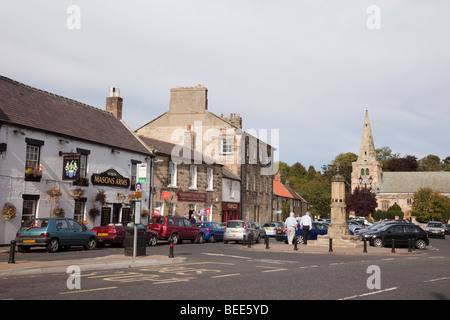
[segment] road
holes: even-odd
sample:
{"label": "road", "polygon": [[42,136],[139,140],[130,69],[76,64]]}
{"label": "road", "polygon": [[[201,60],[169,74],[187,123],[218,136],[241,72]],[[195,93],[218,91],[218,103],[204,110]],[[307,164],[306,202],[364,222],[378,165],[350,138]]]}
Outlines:
{"label": "road", "polygon": [[[381,256],[361,255],[356,256],[319,254],[299,254],[275,252],[271,250],[263,251],[254,251],[242,249],[241,245],[217,243],[194,244],[188,243],[175,246],[174,252],[176,256],[183,256],[187,258],[186,262],[174,265],[98,271],[81,274],[80,289],[69,290],[67,284],[69,274],[55,274],[38,276],[6,277],[0,279],[0,299],[53,300],[180,300],[223,301],[251,300],[262,304],[273,304],[275,300],[428,300],[450,299],[450,236],[445,239],[430,239],[431,247],[422,254]],[[39,251],[21,255],[16,259],[73,259],[82,254],[84,259],[88,255],[96,256],[116,254],[124,250],[119,248],[103,248],[98,250],[80,252],[76,250],[52,254]],[[148,254],[161,255],[168,255],[168,244],[163,243],[147,248]],[[7,259],[3,253],[0,261]]]}

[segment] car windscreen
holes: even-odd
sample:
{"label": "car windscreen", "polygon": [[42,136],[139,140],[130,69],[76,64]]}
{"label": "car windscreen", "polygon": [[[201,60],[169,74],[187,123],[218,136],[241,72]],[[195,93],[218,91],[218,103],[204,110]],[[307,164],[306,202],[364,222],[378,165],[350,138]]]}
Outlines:
{"label": "car windscreen", "polygon": [[164,225],[165,223],[165,218],[163,217],[159,217],[161,218],[154,218],[153,223],[156,223]]}
{"label": "car windscreen", "polygon": [[37,228],[39,229],[46,228],[48,225],[49,220],[47,219],[30,219],[32,220],[28,220],[24,225],[23,228]]}
{"label": "car windscreen", "polygon": [[205,223],[199,223],[195,225],[196,227],[203,228],[208,228],[208,225]]}
{"label": "car windscreen", "polygon": [[433,222],[435,223],[428,223],[428,225],[426,226],[430,227],[434,227],[438,228],[442,227],[442,224],[438,222]]}
{"label": "car windscreen", "polygon": [[265,223],[263,227],[276,227],[276,224],[274,223]]}
{"label": "car windscreen", "polygon": [[228,221],[227,224],[227,228],[244,228],[244,222],[242,221]]}

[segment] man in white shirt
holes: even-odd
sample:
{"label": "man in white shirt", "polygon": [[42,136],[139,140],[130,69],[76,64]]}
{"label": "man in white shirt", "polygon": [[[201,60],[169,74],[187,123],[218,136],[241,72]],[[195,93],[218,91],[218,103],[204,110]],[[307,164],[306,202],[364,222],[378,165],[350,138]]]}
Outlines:
{"label": "man in white shirt", "polygon": [[300,221],[300,226],[303,230],[303,234],[304,244],[307,245],[307,241],[310,235],[310,231],[312,228],[312,221],[310,212],[309,211],[304,215],[303,215]]}
{"label": "man in white shirt", "polygon": [[298,227],[297,226],[297,221],[294,217],[294,212],[291,212],[289,217],[285,220],[285,228],[287,231],[287,236],[288,244],[292,244],[292,242],[295,236],[295,233]]}

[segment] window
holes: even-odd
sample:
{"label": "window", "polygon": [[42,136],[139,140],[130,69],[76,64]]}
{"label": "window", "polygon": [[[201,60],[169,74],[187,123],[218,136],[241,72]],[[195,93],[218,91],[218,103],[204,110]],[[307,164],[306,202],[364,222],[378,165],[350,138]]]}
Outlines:
{"label": "window", "polygon": [[37,200],[34,200],[24,199],[23,202],[22,218],[22,222],[23,224],[27,222],[29,220],[35,218]]}
{"label": "window", "polygon": [[249,177],[247,172],[246,177],[246,190],[249,190]]}
{"label": "window", "polygon": [[75,201],[74,212],[74,219],[78,221],[82,221],[84,218],[85,206],[85,202],[77,201]]}
{"label": "window", "polygon": [[197,166],[193,165],[191,165],[190,168],[190,176],[189,189],[197,189]]}
{"label": "window", "polygon": [[234,193],[232,185],[233,185],[233,181],[232,180],[228,180],[227,183],[228,188],[229,192],[229,198],[234,199]]}
{"label": "window", "polygon": [[168,216],[175,216],[176,206],[176,204],[174,203],[169,203],[168,206]]}
{"label": "window", "polygon": [[40,148],[39,146],[29,145],[27,145],[26,154],[26,168],[30,168],[30,167],[34,168],[38,168],[39,164]]}
{"label": "window", "polygon": [[83,226],[78,222],[74,220],[69,220],[69,224],[71,225],[73,231],[83,231]]}
{"label": "window", "polygon": [[365,175],[365,170],[363,169],[365,168],[361,169],[361,174],[362,176]]}
{"label": "window", "polygon": [[177,164],[171,161],[169,163],[169,171],[168,182],[169,186],[174,187],[178,186],[177,185]]}
{"label": "window", "polygon": [[213,168],[207,168],[207,191],[213,191],[214,187],[213,180],[214,175],[214,171]]}
{"label": "window", "polygon": [[232,154],[233,148],[233,140],[229,138],[223,138],[221,141],[221,154],[225,155],[229,155]]}
{"label": "window", "polygon": [[253,190],[255,193],[256,189],[256,175],[254,175],[253,178]]}

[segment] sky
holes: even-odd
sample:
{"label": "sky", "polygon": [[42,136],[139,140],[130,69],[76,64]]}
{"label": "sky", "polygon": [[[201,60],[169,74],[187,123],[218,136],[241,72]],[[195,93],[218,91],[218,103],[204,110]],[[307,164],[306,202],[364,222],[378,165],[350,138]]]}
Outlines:
{"label": "sky", "polygon": [[[387,146],[402,156],[414,155],[419,159],[432,153],[442,159],[450,155],[449,129],[450,117],[450,40],[449,1],[392,0],[307,0],[183,0],[147,1],[23,0],[2,0],[0,4],[0,74],[28,85],[104,109],[110,87],[118,87],[123,100],[123,119],[134,130],[169,110],[170,88],[201,85],[208,87],[208,110],[218,115],[238,112],[243,119],[243,130],[268,130],[267,141],[278,149],[278,159],[291,165],[298,161],[307,168],[311,165],[317,170],[329,163],[340,153],[352,152],[358,154],[365,112],[368,109],[376,148]],[[273,131],[280,138],[269,139]]]}

